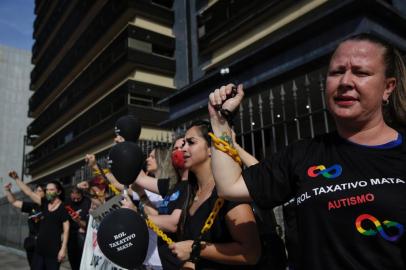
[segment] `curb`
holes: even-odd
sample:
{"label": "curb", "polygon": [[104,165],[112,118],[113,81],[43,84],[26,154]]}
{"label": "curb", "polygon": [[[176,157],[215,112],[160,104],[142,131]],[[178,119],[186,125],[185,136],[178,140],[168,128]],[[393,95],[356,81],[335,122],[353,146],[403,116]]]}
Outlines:
{"label": "curb", "polygon": [[[1,245],[0,246],[0,251],[3,251],[8,252],[23,258],[26,259],[26,255],[25,251],[17,249],[12,247]],[[69,270],[71,269],[68,261],[66,258],[60,266],[60,269],[63,270]]]}
{"label": "curb", "polygon": [[1,245],[0,246],[0,250],[2,251],[6,251],[25,258],[26,254],[24,253],[26,252],[12,247]]}

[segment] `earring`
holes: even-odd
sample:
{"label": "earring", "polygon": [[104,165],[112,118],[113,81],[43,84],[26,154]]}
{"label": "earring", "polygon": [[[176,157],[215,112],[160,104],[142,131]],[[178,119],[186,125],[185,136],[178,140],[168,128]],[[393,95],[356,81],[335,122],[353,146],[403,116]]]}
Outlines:
{"label": "earring", "polygon": [[385,106],[389,105],[389,99],[385,100],[383,100],[382,103],[383,106]]}

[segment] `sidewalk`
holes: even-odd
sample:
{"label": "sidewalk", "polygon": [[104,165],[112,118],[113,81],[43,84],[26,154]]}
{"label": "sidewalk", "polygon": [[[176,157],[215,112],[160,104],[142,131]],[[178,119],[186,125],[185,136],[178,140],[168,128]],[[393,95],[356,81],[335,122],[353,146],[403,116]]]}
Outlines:
{"label": "sidewalk", "polygon": [[[4,270],[30,270],[27,259],[26,258],[25,252],[20,250],[0,245],[0,261],[1,269]],[[69,270],[71,269],[68,261],[66,259],[62,264],[60,268],[62,270]]]}

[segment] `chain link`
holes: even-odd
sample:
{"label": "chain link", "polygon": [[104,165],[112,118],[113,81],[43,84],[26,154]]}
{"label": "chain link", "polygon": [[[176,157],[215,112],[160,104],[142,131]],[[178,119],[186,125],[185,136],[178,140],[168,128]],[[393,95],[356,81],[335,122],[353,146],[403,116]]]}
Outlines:
{"label": "chain link", "polygon": [[212,139],[214,147],[219,150],[226,153],[227,154],[237,162],[240,166],[242,165],[242,161],[238,154],[238,151],[234,148],[228,143],[226,141],[219,138],[214,135],[213,133],[209,132],[208,134]]}
{"label": "chain link", "polygon": [[219,211],[224,204],[224,199],[218,197],[213,208],[202,229],[201,230],[201,235],[209,231],[213,224],[215,219],[218,214]]}
{"label": "chain link", "polygon": [[[218,213],[224,204],[224,199],[218,197],[213,208],[202,229],[201,230],[201,235],[202,235],[210,230],[210,229],[214,223],[215,218],[217,217]],[[145,220],[148,227],[154,231],[157,235],[159,237],[163,240],[169,245],[173,243],[173,240],[168,237],[162,230],[158,228],[158,226],[154,224],[152,220],[148,217]]]}
{"label": "chain link", "polygon": [[108,184],[108,185],[110,189],[115,195],[119,195],[121,192],[112,184]]}
{"label": "chain link", "polygon": [[169,245],[173,243],[173,240],[168,237],[161,229],[159,229],[157,225],[156,226],[148,216],[146,219],[146,223],[148,227],[152,229],[157,235],[158,236],[163,240]]}
{"label": "chain link", "polygon": [[108,169],[103,169],[103,171],[99,170],[101,169],[96,169],[94,170],[93,171],[93,175],[95,176],[99,176],[104,174],[104,175],[112,172]]}

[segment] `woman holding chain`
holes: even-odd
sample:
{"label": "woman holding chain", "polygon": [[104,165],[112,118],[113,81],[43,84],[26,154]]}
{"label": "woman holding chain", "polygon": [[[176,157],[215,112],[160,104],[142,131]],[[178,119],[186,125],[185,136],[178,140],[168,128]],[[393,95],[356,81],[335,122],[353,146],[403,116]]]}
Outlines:
{"label": "woman holding chain", "polygon": [[[210,165],[211,160],[210,139],[208,135],[210,128],[208,122],[201,121],[192,124],[185,134],[185,143],[182,149],[185,161],[185,166],[189,171],[189,182],[192,192],[185,209],[183,209],[178,228],[178,239],[185,239],[170,245],[170,249],[182,261],[191,261],[195,263],[195,269],[230,269],[231,264],[233,269],[247,269],[257,263],[261,252],[260,242],[254,216],[250,205],[225,201],[219,202]],[[219,213],[212,219],[207,219],[214,211]],[[213,226],[207,226],[207,220],[213,222]],[[206,233],[201,233],[204,227]]]}
{"label": "woman holding chain", "polygon": [[[399,52],[386,42],[368,34],[362,34],[348,39],[339,44],[330,61],[326,83],[326,97],[328,108],[336,123],[337,131],[289,145],[284,151],[243,171],[226,153],[213,148],[212,157],[213,174],[219,193],[227,199],[253,201],[263,207],[272,207],[282,204],[295,196],[299,238],[301,248],[299,260],[302,268],[315,270],[364,269],[406,269],[406,239],[404,233],[406,222],[406,151],[405,134],[400,131],[406,125],[406,78],[405,67]],[[209,95],[209,111],[215,136],[230,137],[230,128],[224,118],[215,108],[219,106],[232,112],[239,106],[243,97],[243,90],[240,84],[236,97],[226,98],[234,86],[230,84],[217,89]]]}

